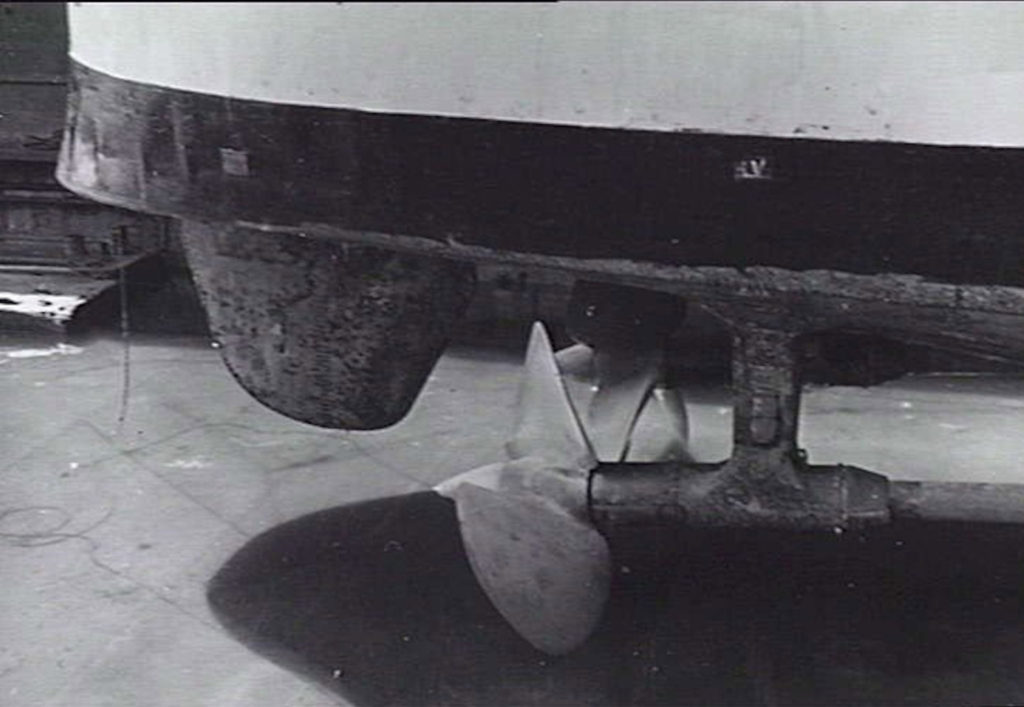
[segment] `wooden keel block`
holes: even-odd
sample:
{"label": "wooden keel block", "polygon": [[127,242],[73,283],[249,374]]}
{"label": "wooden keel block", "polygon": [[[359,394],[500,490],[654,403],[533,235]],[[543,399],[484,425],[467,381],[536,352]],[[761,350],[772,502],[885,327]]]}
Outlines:
{"label": "wooden keel block", "polygon": [[185,221],[181,233],[194,279],[224,360],[238,382],[262,404],[296,420],[321,427],[361,430],[379,429],[399,422],[408,412],[471,297],[475,283],[475,267],[439,258],[405,255],[370,247],[331,243],[228,225]]}

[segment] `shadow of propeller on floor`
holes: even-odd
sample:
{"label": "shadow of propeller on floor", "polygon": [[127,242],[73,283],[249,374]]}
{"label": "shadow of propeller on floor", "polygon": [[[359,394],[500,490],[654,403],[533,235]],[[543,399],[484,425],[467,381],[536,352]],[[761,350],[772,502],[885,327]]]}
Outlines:
{"label": "shadow of propeller on floor", "polygon": [[629,706],[634,705],[937,705],[1024,703],[1024,529],[1010,526],[904,524],[843,536],[773,531],[640,531],[613,540],[614,573],[608,606],[600,625],[587,642],[566,656],[552,657],[532,648],[498,613],[476,581],[463,548],[454,504],[432,491],[332,508],[285,523],[248,542],[210,582],[208,597],[223,626],[254,651],[317,682],[355,705]]}

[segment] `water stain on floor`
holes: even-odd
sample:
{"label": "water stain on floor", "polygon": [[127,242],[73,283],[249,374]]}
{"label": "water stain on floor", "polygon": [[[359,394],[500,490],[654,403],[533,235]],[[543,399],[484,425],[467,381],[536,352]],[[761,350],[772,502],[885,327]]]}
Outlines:
{"label": "water stain on floor", "polygon": [[1024,703],[1024,529],[1012,526],[903,523],[845,535],[752,531],[641,531],[612,539],[617,573],[602,627],[580,650],[556,659],[535,651],[506,625],[477,585],[463,553],[453,505],[431,491],[331,508],[299,518],[258,535],[233,556],[209,584],[208,597],[216,615],[234,636],[259,653],[315,681],[356,705],[491,706],[770,705],[947,705]]}

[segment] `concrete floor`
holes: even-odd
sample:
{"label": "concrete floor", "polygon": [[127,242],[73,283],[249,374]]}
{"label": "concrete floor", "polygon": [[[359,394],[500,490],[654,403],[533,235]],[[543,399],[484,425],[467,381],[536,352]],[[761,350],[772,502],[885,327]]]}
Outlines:
{"label": "concrete floor", "polygon": [[[478,592],[460,553],[453,513],[429,488],[449,476],[501,458],[519,374],[519,351],[457,348],[444,356],[409,418],[390,430],[366,433],[318,430],[265,410],[236,385],[205,338],[134,337],[126,372],[123,342],[105,337],[67,347],[48,340],[0,340],[0,386],[7,414],[0,421],[0,574],[0,704],[10,707],[304,706],[346,704],[912,704],[1024,702],[1024,533],[1004,528],[895,529],[857,538],[730,536],[622,540],[622,569],[607,620],[591,645],[566,659],[546,660],[512,635]],[[816,463],[841,458],[901,477],[1023,481],[1024,378],[916,378],[874,390],[822,389],[809,396],[804,438]],[[697,456],[712,460],[728,453],[729,399],[721,385],[694,385],[689,399]]]}
{"label": "concrete floor", "polygon": [[[389,432],[356,434],[320,430],[291,421],[260,406],[234,383],[214,350],[203,340],[133,342],[130,353],[130,389],[123,408],[123,347],[117,340],[98,340],[79,347],[55,347],[51,341],[9,341],[0,351],[0,387],[7,412],[0,427],[4,456],[0,482],[0,539],[4,584],[0,631],[0,703],[7,705],[320,705],[326,701],[314,688],[253,655],[227,636],[211,615],[204,595],[206,582],[244,541],[283,521],[341,503],[424,490],[454,472],[494,458],[500,451],[500,434],[483,425],[474,435],[462,434],[474,412],[508,407],[510,362],[449,357],[440,366],[415,415]],[[469,390],[467,372],[493,372]]]}

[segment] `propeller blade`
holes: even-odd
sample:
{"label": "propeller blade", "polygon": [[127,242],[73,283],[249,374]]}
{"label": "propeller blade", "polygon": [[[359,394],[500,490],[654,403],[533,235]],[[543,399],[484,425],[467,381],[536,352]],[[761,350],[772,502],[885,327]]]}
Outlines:
{"label": "propeller blade", "polygon": [[577,344],[558,351],[554,354],[557,366],[563,378],[567,376],[575,378],[586,379],[594,379],[593,362],[594,356],[593,349],[585,344]]}
{"label": "propeller blade", "polygon": [[610,552],[603,536],[587,522],[530,496],[498,493],[470,483],[463,483],[453,491],[466,553],[477,580],[498,611],[521,636],[539,650],[552,655],[566,654],[581,645],[595,629],[602,615],[609,593],[611,570]]}
{"label": "propeller blade", "polygon": [[662,357],[659,349],[644,351],[597,351],[594,359],[597,389],[587,410],[587,427],[597,458],[611,462],[622,462],[629,448],[630,437],[641,411],[659,377]]}
{"label": "propeller blade", "polygon": [[[622,461],[645,462],[676,460],[694,461],[689,453],[688,420],[685,403],[681,389],[661,387],[656,384],[645,394],[646,382],[641,377],[651,375],[657,377],[656,355],[653,351],[636,363],[635,354],[618,353],[624,360],[608,363],[606,353],[602,355],[601,367],[605,392],[598,399],[597,408],[590,408],[599,389],[595,350],[584,344],[577,344],[554,353],[555,359],[575,409],[588,411],[587,423],[592,424],[595,418],[603,418],[611,428],[619,427],[618,438],[607,442],[608,449],[603,448],[604,438],[594,434],[589,435],[600,459],[615,461],[622,452],[620,435],[625,434],[628,440]],[[642,402],[631,431],[623,431],[633,415],[638,397]]]}
{"label": "propeller blade", "polygon": [[638,417],[629,439],[628,449],[624,461],[632,462],[681,461],[692,462],[694,458],[689,454],[688,419],[685,405],[681,391],[675,388],[655,387],[651,392]]}
{"label": "propeller blade", "polygon": [[556,655],[569,652],[584,642],[600,620],[608,595],[611,575],[610,553],[604,537],[590,524],[587,512],[588,473],[598,462],[565,389],[549,338],[540,322],[532,329],[519,396],[514,434],[506,446],[511,460],[481,467],[440,484],[435,490],[454,500],[466,554],[478,582],[498,611],[522,637],[543,652]]}
{"label": "propeller blade", "polygon": [[565,389],[548,335],[543,325],[537,321],[532,328],[525,361],[525,373],[520,386],[517,404],[517,418],[512,438],[506,445],[510,458],[540,457],[559,468],[578,471],[583,476],[597,464],[597,458]]}

